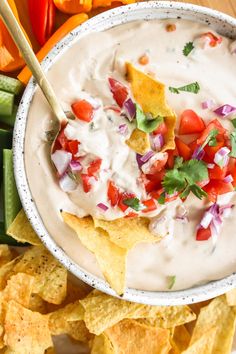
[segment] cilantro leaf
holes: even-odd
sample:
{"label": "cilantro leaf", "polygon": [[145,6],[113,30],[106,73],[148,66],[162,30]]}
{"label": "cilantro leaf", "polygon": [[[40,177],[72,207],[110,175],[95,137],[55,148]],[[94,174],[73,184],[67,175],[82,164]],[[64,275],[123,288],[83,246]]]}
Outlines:
{"label": "cilantro leaf", "polygon": [[170,276],[167,277],[168,283],[168,288],[170,291],[173,287],[176,281],[176,276],[174,275]]}
{"label": "cilantro leaf", "polygon": [[190,42],[186,43],[186,44],[183,50],[183,54],[186,56],[188,56],[190,53],[194,48],[193,42]]}
{"label": "cilantro leaf", "polygon": [[136,211],[140,211],[140,210],[144,209],[144,206],[141,204],[139,199],[135,197],[133,198],[124,199],[123,202],[124,204],[130,207]]}
{"label": "cilantro leaf", "polygon": [[232,132],[230,135],[231,147],[231,151],[229,155],[234,158],[236,158],[236,132]]}
{"label": "cilantro leaf", "polygon": [[200,86],[198,82],[196,82],[180,87],[177,88],[173,87],[169,87],[170,92],[177,94],[181,93],[179,92],[181,91],[188,92],[196,94],[199,92],[200,88]]}
{"label": "cilantro leaf", "polygon": [[218,129],[214,129],[212,130],[211,130],[206,139],[202,145],[202,149],[207,145],[211,146],[215,146],[217,145],[216,136],[217,136],[219,132]]}
{"label": "cilantro leaf", "polygon": [[200,199],[207,194],[195,183],[208,179],[208,172],[206,164],[202,161],[199,161],[194,159],[184,162],[178,159],[173,169],[168,171],[167,172],[162,183],[166,193],[171,194],[175,192],[181,192],[181,197],[185,198],[189,195],[190,191]]}
{"label": "cilantro leaf", "polygon": [[231,122],[235,129],[236,129],[236,118],[233,118],[231,121]]}
{"label": "cilantro leaf", "polygon": [[147,118],[150,117],[150,113],[147,117],[140,107],[137,104],[136,106],[136,114],[137,128],[144,132],[149,133],[150,133],[156,129],[162,122],[163,124],[163,117],[158,117],[153,119]]}
{"label": "cilantro leaf", "polygon": [[163,192],[157,200],[160,205],[161,203],[161,205],[165,204],[165,192]]}

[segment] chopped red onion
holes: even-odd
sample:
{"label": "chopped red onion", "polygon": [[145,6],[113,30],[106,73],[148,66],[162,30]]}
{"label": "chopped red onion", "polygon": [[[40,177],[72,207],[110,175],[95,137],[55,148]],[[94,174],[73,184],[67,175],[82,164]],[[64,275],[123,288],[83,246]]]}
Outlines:
{"label": "chopped red onion", "polygon": [[109,209],[104,203],[98,203],[97,206],[99,208],[105,212]]}
{"label": "chopped red onion", "polygon": [[202,104],[202,109],[211,109],[213,108],[215,104],[214,100],[210,99],[207,100],[203,102],[202,102],[201,106]]}
{"label": "chopped red onion", "polygon": [[155,153],[151,150],[149,151],[144,155],[140,158],[143,163],[147,162],[154,154]]}
{"label": "chopped red onion", "polygon": [[156,135],[150,135],[152,148],[157,151],[161,150],[161,149],[164,145],[164,138],[162,134],[158,134]]}
{"label": "chopped red onion", "polygon": [[193,151],[192,159],[201,160],[202,160],[203,156],[204,158],[205,153],[204,148],[203,150],[201,146],[199,146],[195,148],[194,153]]}
{"label": "chopped red onion", "polygon": [[60,188],[65,192],[70,192],[76,189],[77,185],[76,181],[75,181],[71,178],[67,175],[69,174],[65,174],[60,178],[59,182]]}
{"label": "chopped red onion", "polygon": [[76,172],[81,171],[83,167],[82,166],[80,162],[78,161],[72,160],[69,165],[72,172]]}
{"label": "chopped red onion", "polygon": [[118,132],[122,135],[125,135],[127,133],[128,129],[128,128],[127,124],[120,124],[118,128]]}
{"label": "chopped red onion", "polygon": [[136,106],[132,100],[133,99],[129,98],[124,102],[123,107],[126,113],[129,120],[130,121],[131,121],[135,118],[136,112]]}
{"label": "chopped red onion", "polygon": [[214,161],[218,166],[223,167],[224,167],[228,164],[229,160],[229,155],[230,151],[227,147],[223,147],[217,151],[214,158]]}
{"label": "chopped red onion", "polygon": [[144,174],[146,174],[150,173],[151,170],[153,165],[157,162],[155,161],[167,161],[168,156],[167,152],[157,152],[150,157],[147,162],[146,162],[141,166],[141,170],[142,170]]}
{"label": "chopped red onion", "polygon": [[208,163],[210,164],[207,164],[207,168],[209,169],[213,169],[215,166],[216,165],[212,163]]}
{"label": "chopped red onion", "polygon": [[233,178],[231,174],[230,174],[226,176],[223,180],[225,183],[231,183],[233,180]]}
{"label": "chopped red onion", "polygon": [[212,221],[214,217],[214,216],[210,211],[206,211],[208,212],[205,212],[201,221],[200,224],[203,228],[207,229],[210,224]]}
{"label": "chopped red onion", "polygon": [[183,223],[187,223],[189,221],[188,218],[187,213],[188,215],[188,213],[184,205],[185,204],[181,204],[177,209],[177,213],[175,219],[181,221]]}
{"label": "chopped red onion", "polygon": [[236,107],[234,107],[228,104],[226,104],[222,106],[217,108],[218,109],[214,110],[214,114],[215,112],[218,116],[225,117],[232,113],[236,111]]}
{"label": "chopped red onion", "polygon": [[63,150],[56,150],[51,156],[51,158],[59,174],[62,175],[64,174],[68,167],[72,157],[72,154]]}
{"label": "chopped red onion", "polygon": [[139,167],[141,170],[141,168],[144,163],[142,160],[141,161],[143,155],[141,155],[137,153],[136,154],[136,160]]}
{"label": "chopped red onion", "polygon": [[220,214],[221,216],[226,218],[230,216],[231,213],[233,208],[234,208],[234,204],[226,204],[228,205],[221,206],[220,209]]}

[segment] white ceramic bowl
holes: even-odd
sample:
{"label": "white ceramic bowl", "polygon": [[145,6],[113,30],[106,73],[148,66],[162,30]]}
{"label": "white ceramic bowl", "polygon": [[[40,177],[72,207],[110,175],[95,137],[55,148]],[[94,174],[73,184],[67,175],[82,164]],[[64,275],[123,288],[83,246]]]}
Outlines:
{"label": "white ceramic bowl", "polygon": [[[83,24],[73,31],[54,47],[44,60],[42,66],[46,72],[60,56],[79,39],[91,32],[105,30],[117,25],[136,20],[144,20],[174,18],[182,18],[200,22],[208,25],[223,35],[236,38],[236,19],[219,12],[210,9],[189,4],[165,1],[154,1],[150,2],[144,2],[116,8],[96,16]],[[30,104],[36,88],[35,80],[31,79],[25,91],[19,107],[14,132],[13,144],[15,177],[22,204],[33,227],[45,245],[54,256],[70,271],[76,276],[92,286],[106,293],[116,296],[114,292],[105,281],[91,274],[70,259],[70,257],[59,247],[48,233],[33,201],[27,180],[24,163],[24,141],[27,117]],[[221,294],[236,286],[236,273],[219,280],[210,282],[210,283],[184,290],[171,292],[158,292],[142,291],[134,289],[127,289],[122,298],[128,300],[143,303],[157,305],[169,305],[188,304],[205,300]]]}

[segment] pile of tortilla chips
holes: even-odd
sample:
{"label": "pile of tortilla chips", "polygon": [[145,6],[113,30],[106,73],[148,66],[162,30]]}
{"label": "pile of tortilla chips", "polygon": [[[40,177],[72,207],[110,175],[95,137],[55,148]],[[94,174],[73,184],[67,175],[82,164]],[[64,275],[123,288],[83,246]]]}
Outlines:
{"label": "pile of tortilla chips", "polygon": [[[0,245],[0,347],[2,353],[23,354],[33,354],[56,353],[53,343],[57,337],[63,334],[71,338],[73,342],[84,343],[91,354],[180,354],[230,354],[236,323],[236,289],[213,300],[189,306],[151,306],[129,302],[115,298],[92,289],[82,284],[78,285],[71,281],[66,271],[45,248],[37,237],[22,211],[10,227],[9,233],[19,241],[32,243],[36,246],[27,247],[23,253],[19,254],[5,245]],[[113,235],[118,248],[119,241],[116,237],[116,231]],[[106,229],[107,225],[100,225]],[[133,239],[134,244],[138,240]]]}

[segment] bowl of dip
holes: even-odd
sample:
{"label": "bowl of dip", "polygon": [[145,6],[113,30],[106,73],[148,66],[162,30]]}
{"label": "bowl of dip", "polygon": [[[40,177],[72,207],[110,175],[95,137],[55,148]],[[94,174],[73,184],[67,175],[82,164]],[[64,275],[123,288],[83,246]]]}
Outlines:
{"label": "bowl of dip", "polygon": [[[124,142],[124,116],[114,109],[114,93],[107,83],[109,77],[125,81],[125,63],[130,62],[140,70],[164,83],[167,102],[178,116],[176,128],[180,140],[187,146],[196,140],[196,131],[202,123],[205,130],[214,119],[220,120],[220,127],[210,126],[208,133],[203,141],[211,152],[221,138],[214,129],[224,129],[222,136],[233,134],[232,116],[236,103],[233,78],[236,74],[236,22],[234,18],[210,9],[193,5],[166,1],[151,1],[116,8],[96,16],[80,26],[59,42],[43,61],[42,65],[65,111],[71,111],[71,105],[79,100],[89,102],[98,115],[105,117],[101,122],[101,117],[88,123],[71,120],[66,132],[66,139],[80,141],[79,151],[81,156],[87,151],[103,159],[104,172],[99,180],[91,183],[98,183],[92,192],[86,190],[86,182],[75,189],[70,190],[72,181],[59,181],[50,157],[50,142],[53,118],[45,99],[32,78],[24,93],[17,115],[13,141],[15,178],[24,209],[34,229],[50,252],[72,273],[90,285],[106,293],[117,296],[115,292],[103,278],[95,258],[80,242],[74,231],[62,221],[61,210],[83,217],[91,214],[99,218],[98,204],[107,205],[105,186],[111,176],[106,174],[111,168],[115,183],[123,190],[128,189],[141,198],[143,191],[136,182],[140,171],[133,154],[122,147]],[[236,197],[232,187],[218,197],[217,202],[213,204],[214,194],[213,186],[208,194],[213,196],[211,200],[200,199],[192,191],[184,202],[178,198],[168,203],[157,212],[153,211],[145,215],[151,218],[163,240],[158,243],[140,243],[129,252],[127,260],[127,287],[122,299],[154,305],[174,305],[198,302],[217,296],[236,286],[236,267],[235,238],[236,222],[234,206]],[[198,124],[190,135],[183,112],[190,109],[197,113]],[[204,165],[210,175],[213,169],[217,179],[225,165],[205,158]],[[197,164],[191,171],[192,179],[199,173],[199,167],[203,158],[196,149],[192,153]],[[227,149],[222,144],[221,159],[232,159],[233,146]],[[106,219],[112,220],[122,216],[120,211],[114,210],[109,206]],[[227,172],[222,178],[224,184],[233,185],[233,173]],[[196,188],[207,188],[208,181],[200,181]],[[206,235],[210,227],[211,235]],[[129,121],[125,128],[129,130]],[[72,131],[77,127],[77,133]]]}

